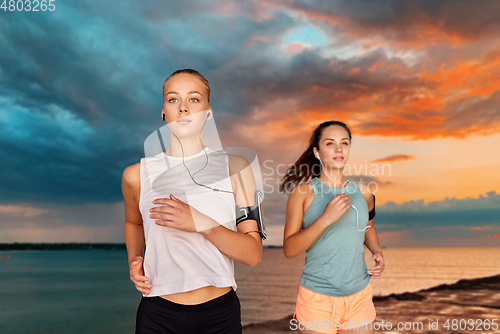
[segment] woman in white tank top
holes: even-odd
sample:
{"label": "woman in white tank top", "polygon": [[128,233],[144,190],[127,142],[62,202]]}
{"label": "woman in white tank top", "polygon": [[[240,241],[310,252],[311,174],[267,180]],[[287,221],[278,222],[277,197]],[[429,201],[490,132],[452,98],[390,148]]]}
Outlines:
{"label": "woman in white tank top", "polygon": [[125,205],[125,226],[124,230],[130,268],[130,278],[143,296],[137,312],[136,333],[241,333],[240,303],[235,293],[237,286],[235,281],[233,259],[254,267],[259,263],[262,255],[262,241],[256,220],[246,220],[235,226],[235,205],[246,207],[254,205],[255,181],[247,160],[240,156],[227,154],[224,150],[214,149],[203,144],[203,131],[206,120],[213,117],[209,100],[210,88],[208,81],[197,71],[188,68],[172,73],[163,84],[164,102],[161,117],[167,123],[172,135],[170,147],[154,156],[142,158],[140,162],[126,168],[123,173],[122,188]]}

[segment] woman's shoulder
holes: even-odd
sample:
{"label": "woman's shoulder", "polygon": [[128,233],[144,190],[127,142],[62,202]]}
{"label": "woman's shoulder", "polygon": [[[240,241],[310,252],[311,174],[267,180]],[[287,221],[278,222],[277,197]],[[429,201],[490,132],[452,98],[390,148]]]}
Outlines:
{"label": "woman's shoulder", "polygon": [[250,165],[247,159],[239,155],[232,154],[228,154],[228,159],[230,167],[235,167],[233,168],[242,167],[244,168]]}
{"label": "woman's shoulder", "polygon": [[229,173],[232,176],[241,172],[247,168],[250,168],[250,164],[247,159],[241,156],[232,154],[228,154]]}
{"label": "woman's shoulder", "polygon": [[124,197],[132,196],[136,199],[137,203],[139,202],[140,190],[141,185],[140,182],[140,163],[135,163],[125,168],[122,175],[122,190]]}
{"label": "woman's shoulder", "polygon": [[122,176],[123,180],[131,184],[131,183],[140,182],[140,162],[133,164],[126,167],[123,172]]}
{"label": "woman's shoulder", "polygon": [[364,197],[367,202],[369,208],[373,207],[374,197],[374,195],[372,191],[369,186],[365,183],[361,181],[356,183],[357,185]]}
{"label": "woman's shoulder", "polygon": [[314,194],[314,188],[312,183],[313,181],[311,180],[309,181],[300,183],[295,186],[290,193],[291,194],[289,195],[300,196],[305,199],[308,195]]}
{"label": "woman's shoulder", "polygon": [[361,181],[357,182],[356,183],[360,190],[364,195],[365,193],[371,195],[373,194],[370,188],[365,182]]}

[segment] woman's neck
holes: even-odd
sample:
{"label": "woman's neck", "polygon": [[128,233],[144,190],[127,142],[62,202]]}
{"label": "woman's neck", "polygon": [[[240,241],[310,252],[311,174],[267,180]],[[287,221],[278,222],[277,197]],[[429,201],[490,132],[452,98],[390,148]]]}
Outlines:
{"label": "woman's neck", "polygon": [[347,180],[344,176],[343,173],[343,168],[342,170],[338,170],[338,172],[330,173],[328,174],[323,170],[318,178],[324,183],[331,186],[332,187],[338,188],[342,188]]}
{"label": "woman's neck", "polygon": [[193,138],[183,138],[180,144],[177,138],[173,137],[171,140],[171,145],[164,153],[170,156],[175,157],[182,157],[191,156],[196,154],[202,151],[206,146],[201,143],[199,137]]}

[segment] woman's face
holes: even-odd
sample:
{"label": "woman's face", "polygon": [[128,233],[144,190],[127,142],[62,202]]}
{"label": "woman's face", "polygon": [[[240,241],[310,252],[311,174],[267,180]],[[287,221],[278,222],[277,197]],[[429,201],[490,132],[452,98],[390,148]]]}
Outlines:
{"label": "woman's face", "polygon": [[331,125],[323,130],[322,135],[318,144],[319,148],[318,152],[322,162],[325,165],[332,165],[341,168],[346,165],[350,151],[350,144],[348,132],[341,126],[337,125]]}
{"label": "woman's face", "polygon": [[185,73],[180,73],[170,78],[167,82],[164,88],[164,102],[162,110],[169,129],[178,136],[198,135],[202,129],[207,118],[207,110],[212,108],[208,102],[207,90],[203,83],[200,79],[193,75]]}

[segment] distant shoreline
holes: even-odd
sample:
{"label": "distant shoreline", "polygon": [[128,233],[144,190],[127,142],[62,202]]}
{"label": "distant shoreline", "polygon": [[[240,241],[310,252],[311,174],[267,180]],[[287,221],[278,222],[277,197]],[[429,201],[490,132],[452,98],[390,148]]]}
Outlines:
{"label": "distant shoreline", "polygon": [[[126,243],[19,243],[15,242],[13,243],[0,243],[0,251],[18,251],[41,250],[126,250]],[[262,247],[264,248],[284,248],[281,246],[276,246],[271,245],[267,246]]]}
{"label": "distant shoreline", "polygon": [[126,243],[20,243],[14,242],[16,243],[0,243],[0,251],[18,251],[41,250],[126,250]]}

